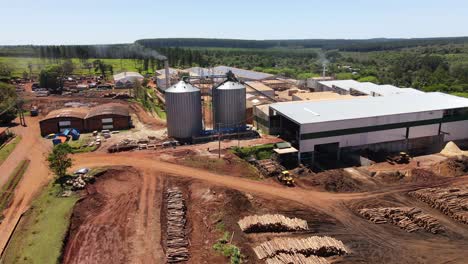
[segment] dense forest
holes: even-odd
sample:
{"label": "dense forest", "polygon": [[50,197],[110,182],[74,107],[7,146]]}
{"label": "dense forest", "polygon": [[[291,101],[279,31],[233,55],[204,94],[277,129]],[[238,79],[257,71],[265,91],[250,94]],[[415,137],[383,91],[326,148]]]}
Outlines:
{"label": "dense forest", "polygon": [[181,47],[190,48],[198,47],[209,48],[217,47],[224,48],[252,48],[256,49],[277,48],[318,48],[326,50],[331,50],[336,49],[342,51],[359,51],[364,52],[373,51],[392,50],[415,47],[437,45],[460,44],[468,43],[468,37],[453,37],[451,38],[424,38],[402,39],[390,39],[384,38],[357,40],[345,39],[309,39],[287,40],[249,40],[227,39],[211,39],[189,38],[170,38],[148,39],[137,40],[136,43],[140,44],[146,47],[153,48]]}

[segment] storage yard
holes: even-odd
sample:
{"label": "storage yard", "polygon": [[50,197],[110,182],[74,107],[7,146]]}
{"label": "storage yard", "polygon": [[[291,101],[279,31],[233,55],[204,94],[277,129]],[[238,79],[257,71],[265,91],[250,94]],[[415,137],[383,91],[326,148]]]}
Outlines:
{"label": "storage yard", "polygon": [[[73,186],[57,196],[76,195],[80,198],[73,208],[60,259],[62,263],[354,263],[464,263],[468,257],[467,199],[468,167],[464,141],[468,134],[465,116],[468,100],[439,93],[420,93],[416,102],[411,89],[361,83],[317,79],[310,84],[320,88],[305,87],[291,80],[220,65],[216,70],[188,69],[189,77],[177,79],[178,69],[171,69],[172,80],[164,78],[163,87],[149,87],[163,101],[167,120],[163,120],[135,100],[100,96],[56,95],[37,98],[26,92],[31,100],[25,107],[37,110],[38,116],[26,117],[27,127],[17,126],[10,129],[24,138],[12,159],[27,157],[31,162],[0,225],[2,259],[12,260],[19,256],[8,247],[9,235],[17,244],[21,236],[13,231],[25,221],[21,219],[33,197],[52,177],[43,161],[30,156],[45,156],[53,144],[46,136],[65,137],[67,142],[100,145],[96,148],[71,155],[73,165],[70,172],[85,168],[102,171],[97,175],[82,174],[62,184]],[[114,76],[127,88],[141,77],[129,73]],[[81,138],[75,140],[71,134],[73,130],[79,131]],[[5,171],[12,170],[11,161],[6,161]],[[34,146],[30,154],[27,146]],[[206,122],[208,110],[210,122]]]}

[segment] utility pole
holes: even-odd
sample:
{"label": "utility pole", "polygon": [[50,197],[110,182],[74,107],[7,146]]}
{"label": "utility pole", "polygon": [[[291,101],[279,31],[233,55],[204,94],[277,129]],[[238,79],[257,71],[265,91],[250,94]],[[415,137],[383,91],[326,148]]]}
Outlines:
{"label": "utility pole", "polygon": [[238,149],[240,146],[240,130],[241,124],[238,124],[237,129],[238,143]]}
{"label": "utility pole", "polygon": [[18,101],[16,104],[16,105],[18,113],[18,115],[20,120],[20,124],[25,127],[26,125],[25,119],[22,107],[20,105]]}
{"label": "utility pole", "polygon": [[220,160],[221,156],[221,131],[220,129],[221,123],[218,123],[218,144],[219,142],[218,147],[218,157]]}

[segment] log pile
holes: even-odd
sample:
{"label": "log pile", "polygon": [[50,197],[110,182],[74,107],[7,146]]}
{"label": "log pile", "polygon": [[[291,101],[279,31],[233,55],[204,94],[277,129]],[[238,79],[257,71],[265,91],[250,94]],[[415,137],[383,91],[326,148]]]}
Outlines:
{"label": "log pile", "polygon": [[185,261],[189,260],[188,239],[185,232],[186,218],[186,209],[182,192],[177,188],[169,188],[166,192],[167,214],[166,244],[166,255],[167,263],[173,263]]}
{"label": "log pile", "polygon": [[365,218],[376,224],[391,223],[403,229],[407,232],[412,232],[417,231],[423,229],[434,234],[436,234],[444,231],[444,229],[441,225],[438,220],[427,214],[423,213],[421,209],[412,207],[392,207],[388,208],[369,208],[361,209],[357,212]]}
{"label": "log pile", "polygon": [[307,257],[312,255],[324,257],[329,256],[346,254],[348,251],[342,242],[333,238],[325,236],[324,237],[312,236],[313,237],[301,238],[275,238],[261,244],[253,249],[259,259],[272,258],[282,253],[291,255],[292,254],[301,254]]}
{"label": "log pile", "polygon": [[307,221],[297,218],[289,218],[285,216],[278,214],[266,214],[264,215],[254,215],[245,217],[237,222],[238,223],[242,231],[247,233],[270,232],[278,232],[297,231],[308,230],[308,226]]}
{"label": "log pile", "polygon": [[430,188],[422,189],[415,191],[409,193],[409,195],[418,199],[430,205],[430,206],[439,210],[450,217],[464,224],[468,224],[468,186],[461,186],[456,188],[452,187],[444,188]]}
{"label": "log pile", "polygon": [[270,258],[266,259],[266,264],[291,264],[289,263],[298,264],[329,264],[329,263],[325,258],[312,255],[308,257],[305,256],[301,254],[286,254],[282,253]]}

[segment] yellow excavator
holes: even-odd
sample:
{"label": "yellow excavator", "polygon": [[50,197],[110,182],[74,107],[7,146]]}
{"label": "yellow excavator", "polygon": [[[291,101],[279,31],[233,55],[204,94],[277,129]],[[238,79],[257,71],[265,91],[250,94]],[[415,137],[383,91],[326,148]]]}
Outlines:
{"label": "yellow excavator", "polygon": [[293,187],[295,184],[294,178],[291,176],[289,171],[285,170],[278,175],[278,181],[283,184],[290,187]]}

